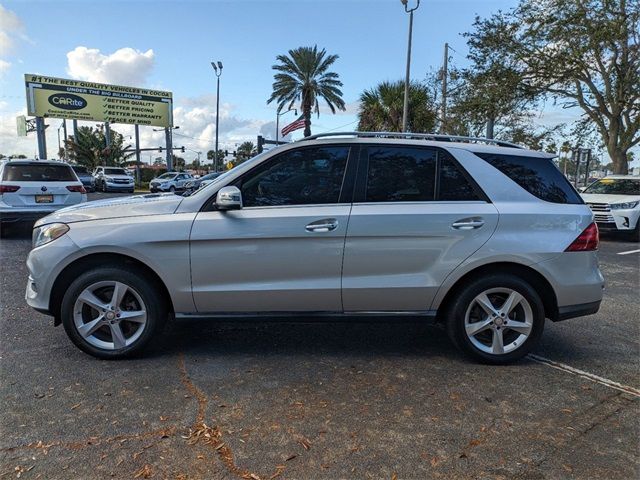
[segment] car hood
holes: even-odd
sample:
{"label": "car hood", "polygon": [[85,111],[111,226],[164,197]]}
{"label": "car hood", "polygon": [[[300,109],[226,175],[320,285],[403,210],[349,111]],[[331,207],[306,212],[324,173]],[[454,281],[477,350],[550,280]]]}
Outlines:
{"label": "car hood", "polygon": [[153,178],[150,182],[158,183],[162,183],[174,181],[175,180],[175,176],[174,178],[167,178],[161,179],[157,177],[155,178]]}
{"label": "car hood", "polygon": [[68,223],[114,218],[167,214],[174,213],[184,197],[170,193],[165,194],[152,194],[123,197],[88,202],[61,209],[39,220],[35,226],[57,222]]}
{"label": "car hood", "polygon": [[104,174],[104,177],[107,177],[115,179],[131,179],[132,177],[128,175],[118,174]]}
{"label": "car hood", "polygon": [[622,203],[640,201],[640,196],[636,195],[627,195],[605,194],[595,194],[583,193],[581,195],[584,201],[588,203]]}

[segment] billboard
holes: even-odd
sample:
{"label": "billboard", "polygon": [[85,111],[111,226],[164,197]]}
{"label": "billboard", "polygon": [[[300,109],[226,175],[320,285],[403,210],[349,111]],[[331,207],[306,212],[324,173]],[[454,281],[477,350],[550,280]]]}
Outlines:
{"label": "billboard", "polygon": [[33,116],[117,123],[146,125],[162,127],[173,127],[172,108],[172,92],[97,83],[79,80],[74,80],[30,74],[25,74],[25,81],[28,114]]}

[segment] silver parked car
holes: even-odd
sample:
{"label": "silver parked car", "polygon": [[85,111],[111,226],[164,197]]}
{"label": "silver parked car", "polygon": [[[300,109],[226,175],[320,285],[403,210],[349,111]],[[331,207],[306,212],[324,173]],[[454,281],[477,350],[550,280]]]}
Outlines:
{"label": "silver parked car", "polygon": [[99,358],[125,357],[140,352],[159,332],[168,318],[279,316],[317,318],[390,316],[417,317],[443,324],[456,345],[475,358],[488,363],[507,363],[522,357],[539,343],[546,318],[555,321],[597,313],[602,298],[603,280],[597,261],[598,233],[591,211],[546,154],[491,140],[411,134],[356,133],[314,136],[264,153],[234,168],[188,197],[165,194],[99,201],[61,211],[40,220],[34,230],[26,298],[30,306],[53,316],[79,348]]}
{"label": "silver parked car", "polygon": [[149,186],[151,192],[173,192],[185,190],[185,185],[194,178],[190,174],[182,172],[167,172],[151,180]]}
{"label": "silver parked car", "polygon": [[126,169],[117,167],[110,167],[98,166],[94,172],[95,184],[96,189],[106,192],[113,191],[122,191],[130,193],[133,193],[135,188],[135,180]]}

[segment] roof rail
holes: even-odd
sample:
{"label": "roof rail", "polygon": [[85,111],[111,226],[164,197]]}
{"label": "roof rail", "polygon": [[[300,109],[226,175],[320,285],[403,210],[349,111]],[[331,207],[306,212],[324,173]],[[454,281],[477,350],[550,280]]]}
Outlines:
{"label": "roof rail", "polygon": [[358,138],[392,138],[419,139],[448,142],[486,143],[504,147],[518,148],[522,150],[523,146],[508,142],[499,140],[480,137],[461,136],[457,135],[435,134],[414,133],[408,132],[404,133],[400,132],[329,132],[313,135],[303,138],[297,141],[305,141],[328,137],[347,136],[352,136]]}

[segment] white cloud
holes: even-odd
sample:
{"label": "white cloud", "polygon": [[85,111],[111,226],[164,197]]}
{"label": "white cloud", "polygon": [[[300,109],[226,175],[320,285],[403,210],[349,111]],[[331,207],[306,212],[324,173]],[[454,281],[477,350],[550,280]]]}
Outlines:
{"label": "white cloud", "polygon": [[3,77],[10,68],[11,67],[11,63],[4,60],[0,59],[0,79],[4,78]]}
{"label": "white cloud", "polygon": [[0,5],[0,55],[3,56],[10,54],[14,47],[16,37],[23,39],[28,39],[24,33],[24,25],[18,16],[12,11]]}
{"label": "white cloud", "polygon": [[154,65],[154,52],[150,49],[144,52],[128,47],[119,49],[109,55],[101,53],[99,49],[91,49],[83,46],[79,46],[67,53],[67,72],[72,78],[102,83],[111,83],[135,86],[144,85],[148,76]]}

